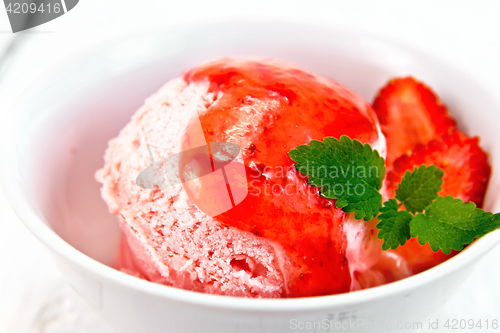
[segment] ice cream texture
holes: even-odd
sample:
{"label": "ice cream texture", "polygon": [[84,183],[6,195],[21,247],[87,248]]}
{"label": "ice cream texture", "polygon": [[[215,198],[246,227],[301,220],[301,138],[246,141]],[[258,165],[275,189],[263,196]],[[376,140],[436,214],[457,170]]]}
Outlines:
{"label": "ice cream texture", "polygon": [[[387,152],[386,140],[376,115],[369,103],[331,79],[311,73],[285,61],[264,58],[228,57],[202,64],[186,72],[182,77],[171,80],[146,101],[116,138],[111,140],[105,155],[105,165],[95,176],[102,185],[101,193],[111,212],[117,216],[124,235],[119,253],[118,268],[126,272],[158,283],[200,292],[234,296],[271,298],[315,296],[342,293],[378,285],[412,275],[405,257],[394,251],[382,251],[376,228],[377,220],[361,221],[335,207],[335,201],[319,196],[317,188],[307,185],[307,179],[296,170],[287,152],[294,147],[330,136],[338,138],[343,135],[368,143],[384,157]],[[249,194],[233,208],[214,216],[205,213],[196,203],[206,184],[202,181],[186,186],[182,184],[153,189],[142,188],[136,184],[137,176],[155,160],[160,160],[191,147],[193,118],[200,124],[204,142],[232,142],[242,148],[236,160],[244,166]],[[389,195],[384,186],[382,195]]]}

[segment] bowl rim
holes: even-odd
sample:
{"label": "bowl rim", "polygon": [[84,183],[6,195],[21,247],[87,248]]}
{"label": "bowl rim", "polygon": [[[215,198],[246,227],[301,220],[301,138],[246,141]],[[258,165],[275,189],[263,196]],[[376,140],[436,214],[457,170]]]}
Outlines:
{"label": "bowl rim", "polygon": [[[8,159],[1,159],[2,169],[0,179],[6,198],[21,221],[36,237],[40,241],[54,253],[62,257],[97,279],[139,292],[169,300],[201,306],[231,310],[278,312],[310,311],[338,307],[346,307],[379,299],[387,298],[399,294],[410,294],[416,289],[455,272],[475,262],[500,243],[500,230],[495,231],[479,239],[455,256],[431,269],[398,281],[367,289],[342,294],[297,298],[271,299],[261,299],[225,296],[196,292],[154,283],[126,274],[101,263],[77,250],[55,233],[37,214],[35,209],[27,202],[22,188],[13,177],[7,176],[15,173],[17,162],[14,158]],[[473,81],[476,86],[494,100],[498,102],[498,98],[467,72],[449,65],[441,59],[392,39],[370,33],[342,28],[339,33],[358,35],[391,45],[404,51],[438,64],[462,77]],[[298,24],[285,21],[252,20],[245,22],[237,22],[237,24],[259,24],[283,25],[303,29],[322,29],[322,31],[339,32],[339,28],[334,25],[310,24]],[[3,156],[15,156],[15,140],[11,140],[18,126],[9,126],[5,124],[2,143],[0,148]],[[217,27],[223,25],[235,25],[235,20],[221,20],[199,24],[187,24],[183,27],[191,28]],[[150,29],[157,33],[179,33],[180,26],[174,28],[166,27]],[[130,39],[131,35],[114,38],[115,43],[105,44],[110,49]],[[84,60],[90,53],[86,52],[72,62],[72,67]],[[102,50],[102,44],[94,44],[91,50]],[[18,120],[22,114],[18,114],[13,120]],[[33,82],[43,81],[41,77]]]}

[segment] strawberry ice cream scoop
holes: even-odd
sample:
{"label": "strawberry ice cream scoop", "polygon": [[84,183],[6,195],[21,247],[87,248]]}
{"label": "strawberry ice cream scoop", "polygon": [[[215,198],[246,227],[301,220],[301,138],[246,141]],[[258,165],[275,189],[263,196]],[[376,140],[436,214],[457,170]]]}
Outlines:
{"label": "strawberry ice cream scoop", "polygon": [[[110,141],[105,157],[105,166],[95,175],[102,184],[102,195],[112,213],[118,216],[124,235],[118,264],[122,270],[159,283],[202,292],[247,297],[299,297],[340,293],[384,282],[382,278],[375,278],[368,284],[357,279],[378,261],[381,252],[374,221],[354,221],[352,216],[335,207],[335,201],[320,197],[317,188],[308,186],[306,178],[297,172],[288,154],[289,150],[314,139],[321,140],[328,136],[338,137],[345,135],[371,145],[384,156],[386,145],[375,114],[368,103],[333,80],[310,73],[292,64],[273,59],[251,58],[222,58],[194,68],[180,78],[172,80],[146,101],[116,138]],[[196,147],[221,142],[236,144],[240,149],[235,163],[242,165],[243,177],[225,178],[229,192],[232,184],[245,185],[244,197],[232,201],[231,209],[211,215],[204,207],[205,200],[215,200],[217,193],[210,194],[212,181],[192,178],[189,182],[146,188],[137,184],[138,175],[157,161],[169,161],[173,155],[193,148],[193,141]],[[182,161],[182,153],[177,171],[181,176],[188,172],[189,161]]]}

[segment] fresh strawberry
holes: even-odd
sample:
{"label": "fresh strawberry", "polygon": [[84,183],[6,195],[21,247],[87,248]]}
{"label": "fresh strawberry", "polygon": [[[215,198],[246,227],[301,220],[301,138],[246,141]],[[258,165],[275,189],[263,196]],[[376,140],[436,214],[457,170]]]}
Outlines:
{"label": "fresh strawberry", "polygon": [[455,129],[450,133],[444,135],[440,138],[432,141],[427,145],[418,145],[410,155],[404,155],[394,161],[392,169],[389,172],[387,178],[389,191],[393,192],[404,175],[406,170],[412,171],[415,166],[426,165],[435,165],[444,171],[442,190],[439,193],[440,196],[452,196],[461,199],[466,202],[471,201],[475,203],[478,207],[482,207],[484,197],[490,174],[490,167],[487,160],[487,155],[483,152],[478,143],[479,139],[477,137],[471,138]]}
{"label": "fresh strawberry", "polygon": [[440,249],[435,253],[427,242],[423,246],[419,243],[417,238],[411,238],[404,245],[399,247],[395,250],[388,250],[404,258],[408,268],[412,274],[417,274],[433,267],[447,260],[457,254],[459,251],[452,250],[450,254],[446,255]]}
{"label": "fresh strawberry", "polygon": [[373,108],[377,114],[381,125],[382,130],[387,139],[387,148],[388,152],[386,160],[389,167],[395,159],[402,155],[412,151],[417,144],[426,144],[432,140],[446,133],[455,127],[455,121],[449,116],[446,108],[432,90],[420,82],[411,77],[399,78],[390,81],[378,94],[373,103]]}
{"label": "fresh strawberry", "polygon": [[293,65],[274,60],[260,59],[256,61],[245,59],[227,58],[195,68],[184,76],[187,82],[209,82],[211,91],[215,94],[216,100],[200,118],[201,124],[207,141],[238,143],[242,150],[249,186],[249,195],[236,207],[215,217],[219,221],[271,240],[285,250],[293,268],[285,273],[288,283],[286,297],[312,296],[348,292],[351,286],[351,278],[346,252],[346,239],[342,230],[345,213],[335,207],[333,202],[319,196],[318,189],[308,185],[304,176],[298,173],[288,155],[289,150],[314,139],[321,140],[328,136],[339,137],[344,134],[364,142],[373,143],[378,139],[376,117],[369,104],[332,80],[311,74]]}
{"label": "fresh strawberry", "polygon": [[[444,171],[442,189],[439,193],[440,196],[452,196],[466,201],[473,201],[478,207],[482,207],[484,197],[490,174],[490,167],[487,160],[487,156],[479,146],[477,137],[471,138],[456,130],[437,139],[432,141],[427,145],[417,145],[411,155],[404,155],[395,160],[392,167],[387,176],[388,186],[391,196],[395,196],[394,191],[404,175],[406,170],[412,171],[415,166],[426,165],[435,165]],[[405,258],[410,269],[414,274],[432,267],[446,260],[458,252],[453,250],[448,256],[440,251],[434,253],[428,244],[420,245],[416,239],[412,238],[404,245],[393,251]]]}

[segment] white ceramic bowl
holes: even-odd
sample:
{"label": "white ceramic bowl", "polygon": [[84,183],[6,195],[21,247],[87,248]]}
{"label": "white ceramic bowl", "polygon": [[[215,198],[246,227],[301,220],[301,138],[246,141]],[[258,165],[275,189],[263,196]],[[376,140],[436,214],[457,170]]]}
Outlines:
{"label": "white ceramic bowl", "polygon": [[380,332],[379,326],[407,329],[419,323],[448,299],[474,267],[475,263],[500,241],[500,230],[487,235],[450,260],[428,271],[392,284],[347,294],[297,299],[247,299],[203,294],[159,285],[124,274],[108,266],[113,263],[120,233],[117,222],[100,198],[99,185],[94,180],[94,173],[103,163],[103,154],[108,140],[116,135],[147,96],[156,91],[164,82],[181,74],[183,70],[214,57],[239,54],[268,56],[286,59],[315,72],[332,77],[370,101],[378,90],[392,76],[413,75],[427,83],[437,91],[466,133],[481,136],[484,149],[489,152],[493,171],[486,200],[486,210],[499,211],[500,153],[500,110],[498,100],[470,78],[425,54],[367,35],[323,28],[258,22],[241,24],[228,23],[205,26],[187,26],[130,37],[110,45],[102,46],[61,68],[55,68],[36,80],[12,110],[3,110],[18,115],[14,123],[4,127],[2,181],[6,195],[22,221],[51,251],[59,267],[73,288],[118,332],[242,332],[331,331]]}

